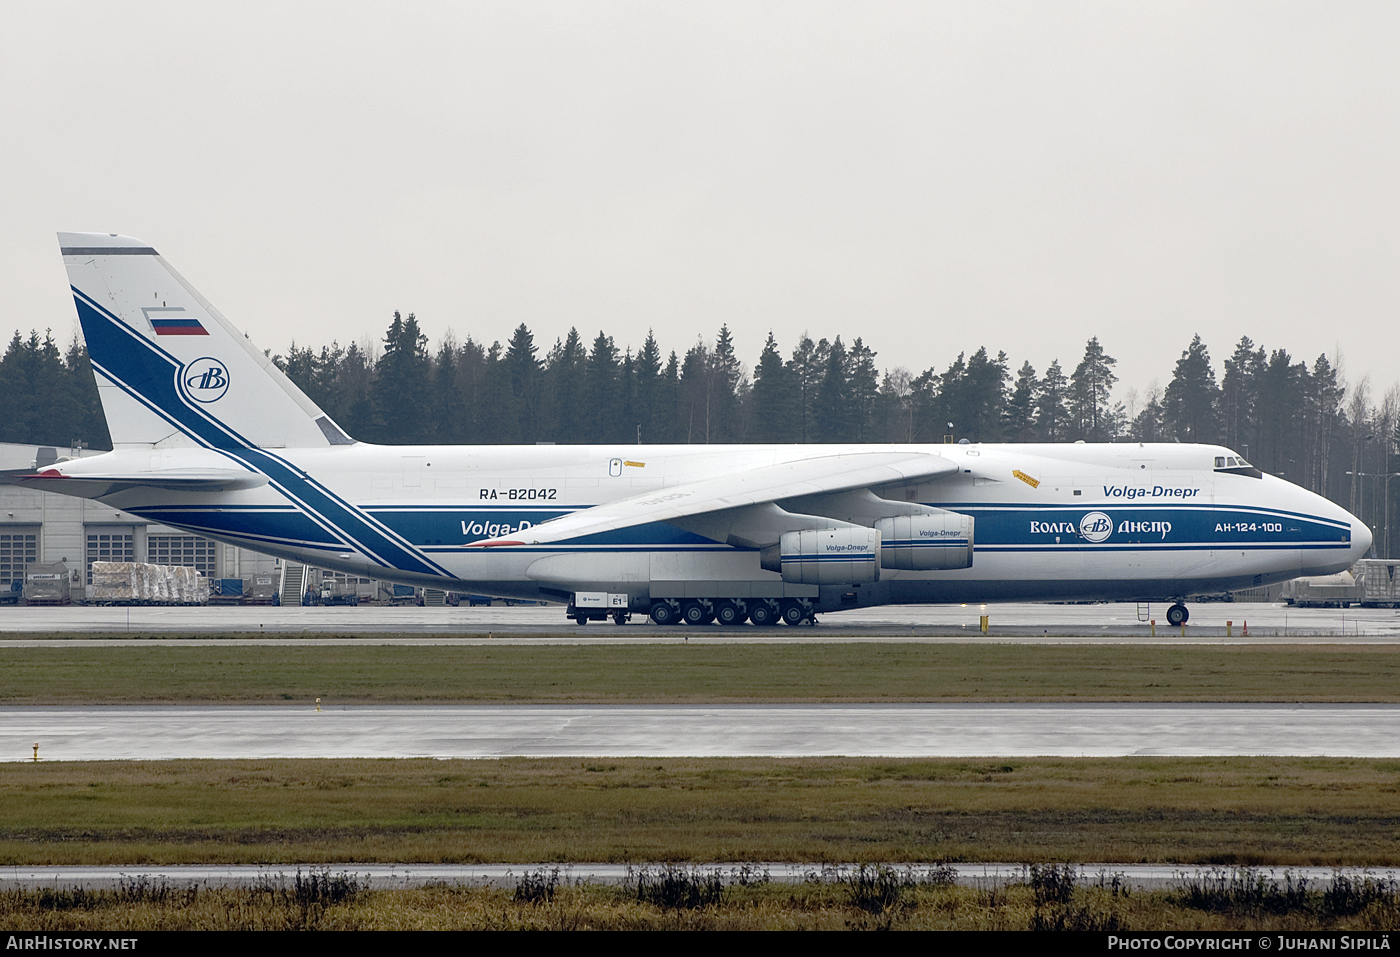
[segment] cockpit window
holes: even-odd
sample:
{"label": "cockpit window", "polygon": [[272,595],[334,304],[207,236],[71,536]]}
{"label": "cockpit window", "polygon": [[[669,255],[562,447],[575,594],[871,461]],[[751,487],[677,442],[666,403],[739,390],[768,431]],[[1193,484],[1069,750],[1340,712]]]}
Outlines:
{"label": "cockpit window", "polygon": [[1215,470],[1219,473],[1243,475],[1254,478],[1262,478],[1262,472],[1252,466],[1242,457],[1234,455],[1214,456]]}

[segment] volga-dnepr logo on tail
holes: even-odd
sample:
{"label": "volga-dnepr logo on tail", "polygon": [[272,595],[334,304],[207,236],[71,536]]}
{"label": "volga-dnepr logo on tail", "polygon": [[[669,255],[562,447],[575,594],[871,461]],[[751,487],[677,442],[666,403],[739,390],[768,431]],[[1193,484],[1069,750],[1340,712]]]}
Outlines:
{"label": "volga-dnepr logo on tail", "polygon": [[184,376],[184,384],[191,397],[202,403],[210,403],[221,399],[227,392],[230,382],[229,375],[224,363],[211,357],[201,357],[192,362],[176,375]]}

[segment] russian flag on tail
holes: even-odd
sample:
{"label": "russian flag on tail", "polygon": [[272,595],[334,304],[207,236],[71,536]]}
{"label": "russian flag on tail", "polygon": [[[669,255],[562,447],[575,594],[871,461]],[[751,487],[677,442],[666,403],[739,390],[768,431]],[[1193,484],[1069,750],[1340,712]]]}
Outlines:
{"label": "russian flag on tail", "polygon": [[207,331],[196,317],[187,317],[175,318],[151,318],[150,321],[156,336],[177,335],[208,335]]}

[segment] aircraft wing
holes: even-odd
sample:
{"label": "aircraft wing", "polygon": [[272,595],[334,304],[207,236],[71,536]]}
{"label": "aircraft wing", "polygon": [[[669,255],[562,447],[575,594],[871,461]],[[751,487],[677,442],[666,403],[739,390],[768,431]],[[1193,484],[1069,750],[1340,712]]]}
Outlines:
{"label": "aircraft wing", "polygon": [[117,475],[82,474],[75,476],[64,475],[55,468],[36,473],[31,470],[16,470],[0,471],[0,483],[85,498],[96,498],[133,488],[148,488],[177,491],[211,492],[257,487],[269,483],[266,476],[244,470],[224,469],[176,469]]}
{"label": "aircraft wing", "polygon": [[654,522],[672,522],[685,525],[691,520],[734,510],[763,506],[782,500],[854,490],[895,483],[926,481],[958,473],[958,464],[934,454],[882,450],[817,456],[673,486],[649,489],[636,495],[541,523],[506,538],[479,541],[467,547],[494,547],[550,544]]}

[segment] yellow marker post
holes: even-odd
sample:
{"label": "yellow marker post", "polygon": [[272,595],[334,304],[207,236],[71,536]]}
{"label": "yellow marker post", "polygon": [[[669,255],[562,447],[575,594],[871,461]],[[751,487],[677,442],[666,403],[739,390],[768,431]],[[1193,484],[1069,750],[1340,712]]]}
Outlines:
{"label": "yellow marker post", "polygon": [[1155,638],[1155,623],[1156,625],[1155,619],[1150,621],[1151,627],[1151,636]]}
{"label": "yellow marker post", "polygon": [[39,744],[35,743],[33,746],[33,761],[36,762],[39,760],[38,754]]}
{"label": "yellow marker post", "polygon": [[1227,627],[1227,637],[1232,637],[1232,626],[1233,622],[1228,619],[1226,623]]}
{"label": "yellow marker post", "polygon": [[321,698],[317,696],[316,701],[316,712],[322,712],[321,703]]}
{"label": "yellow marker post", "polygon": [[980,618],[980,628],[982,634],[989,634],[989,615],[982,615]]}

